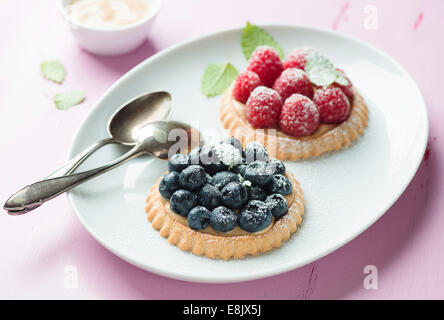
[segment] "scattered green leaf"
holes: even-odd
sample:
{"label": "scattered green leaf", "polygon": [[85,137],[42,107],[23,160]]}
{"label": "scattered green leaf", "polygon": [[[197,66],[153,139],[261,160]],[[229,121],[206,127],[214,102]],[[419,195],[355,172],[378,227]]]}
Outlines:
{"label": "scattered green leaf", "polygon": [[340,73],[336,69],[332,63],[325,57],[319,53],[314,51],[308,55],[305,70],[310,81],[314,84],[318,86],[327,86],[335,82],[341,85],[347,85],[348,83],[347,79]]}
{"label": "scattered green leaf", "polygon": [[234,66],[228,62],[223,63],[214,63],[207,66],[202,77],[201,84],[202,93],[208,97],[216,96],[223,93],[237,77],[238,72]]}
{"label": "scattered green leaf", "polygon": [[241,40],[241,45],[245,56],[247,60],[250,59],[251,56],[256,47],[265,45],[273,47],[278,53],[282,60],[284,57],[284,53],[281,47],[269,33],[263,29],[255,25],[251,24],[248,21],[242,33]]}
{"label": "scattered green leaf", "polygon": [[57,83],[62,83],[64,80],[66,75],[66,71],[64,67],[60,62],[56,60],[51,60],[53,61],[44,61],[40,64],[40,68],[43,76],[44,77],[49,80],[53,81]]}
{"label": "scattered green leaf", "polygon": [[84,92],[80,91],[68,91],[70,92],[60,93],[55,95],[54,100],[56,107],[61,110],[65,110],[70,108],[81,103],[85,99],[85,95]]}

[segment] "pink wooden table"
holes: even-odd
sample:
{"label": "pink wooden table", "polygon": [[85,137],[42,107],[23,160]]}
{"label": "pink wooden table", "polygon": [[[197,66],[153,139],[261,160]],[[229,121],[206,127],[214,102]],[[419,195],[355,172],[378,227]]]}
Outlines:
{"label": "pink wooden table", "polygon": [[[324,298],[337,299],[444,298],[444,187],[443,182],[444,130],[440,122],[444,118],[443,100],[444,45],[442,41],[444,2],[440,0],[371,0],[356,1],[336,0],[277,0],[273,1],[243,0],[208,1],[204,0],[166,0],[148,41],[135,52],[121,57],[107,58],[92,55],[80,49],[71,37],[53,1],[0,0],[0,27],[2,38],[0,50],[0,131],[1,135],[0,198],[2,204],[10,194],[26,184],[43,177],[64,162],[70,143],[77,128],[97,100],[110,85],[131,68],[154,53],[180,41],[225,28],[243,25],[247,19],[255,23],[277,23],[304,24],[333,29],[361,38],[383,49],[401,62],[413,75],[425,96],[430,117],[430,136],[428,149],[419,170],[407,190],[386,214],[368,230],[347,245],[320,260],[297,270],[262,280],[226,285],[195,284],[168,279],[136,268],[114,256],[93,239],[78,222],[64,195],[41,208],[38,212],[23,217],[11,217],[2,212],[0,216],[0,298],[70,298],[177,299],[181,298],[310,299]],[[65,64],[68,74],[65,83],[61,86],[42,80],[39,70],[40,61],[55,57]],[[80,89],[87,91],[87,101],[67,111],[58,111],[50,99],[57,91]],[[365,265],[375,265],[378,270],[378,290],[364,289]],[[370,20],[377,12],[377,29]]]}

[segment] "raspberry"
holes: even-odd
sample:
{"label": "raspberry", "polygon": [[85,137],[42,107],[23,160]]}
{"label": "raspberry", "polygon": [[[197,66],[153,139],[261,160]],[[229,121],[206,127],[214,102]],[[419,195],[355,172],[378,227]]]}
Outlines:
{"label": "raspberry", "polygon": [[313,49],[310,47],[303,47],[293,50],[284,62],[284,69],[291,68],[296,68],[304,70],[305,69],[306,59],[308,55]]}
{"label": "raspberry", "polygon": [[290,68],[285,70],[284,70],[274,84],[273,89],[277,91],[281,96],[284,102],[289,96],[295,93],[299,93],[313,99],[314,90],[305,72],[302,70],[295,68]]}
{"label": "raspberry", "polygon": [[284,132],[295,137],[311,135],[316,131],[320,123],[320,119],[319,112],[315,104],[307,97],[300,94],[294,94],[285,101],[280,117],[279,124]]}
{"label": "raspberry", "polygon": [[278,54],[272,47],[266,46],[261,46],[256,48],[251,57],[247,69],[249,71],[255,72],[259,77],[264,85],[268,87],[271,87],[276,79],[281,73],[283,69],[283,65],[281,60]]}
{"label": "raspberry", "polygon": [[245,103],[253,90],[258,86],[263,85],[259,77],[256,73],[250,71],[246,71],[240,74],[239,74],[235,81],[233,91],[233,95],[236,100],[240,102]]}
{"label": "raspberry", "polygon": [[275,90],[262,86],[260,86],[254,89],[249,98],[246,105],[246,115],[247,119],[252,126],[258,128],[266,128],[275,126],[279,118],[279,116],[282,106],[282,100],[279,94]]}
{"label": "raspberry", "polygon": [[351,81],[350,80],[346,75],[344,71],[338,68],[336,70],[344,76],[348,81],[348,85],[346,86],[338,85],[340,84],[336,83],[332,84],[336,87],[340,88],[346,96],[350,99],[352,99],[354,94],[353,90],[353,86]]}
{"label": "raspberry", "polygon": [[347,117],[349,113],[350,107],[349,101],[346,96],[341,89],[333,86],[328,87],[317,90],[314,96],[313,100],[316,105],[318,109],[320,114],[321,122],[328,123],[338,123],[344,121]]}

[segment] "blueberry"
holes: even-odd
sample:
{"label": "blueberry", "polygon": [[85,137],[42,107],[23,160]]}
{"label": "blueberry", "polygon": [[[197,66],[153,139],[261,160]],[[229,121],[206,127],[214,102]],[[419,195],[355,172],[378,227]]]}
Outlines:
{"label": "blueberry", "polygon": [[221,190],[222,196],[222,203],[226,206],[231,209],[239,209],[243,208],[248,201],[248,194],[247,190],[245,186],[239,182],[230,182]]}
{"label": "blueberry", "polygon": [[198,165],[200,164],[200,152],[201,148],[198,147],[192,150],[191,150],[188,156],[189,156],[189,164]]}
{"label": "blueberry", "polygon": [[263,161],[267,161],[268,159],[268,152],[264,145],[261,144],[255,141],[248,143],[245,150],[245,156],[247,163],[251,163],[257,160]]}
{"label": "blueberry", "polygon": [[272,177],[273,173],[272,167],[268,166],[266,162],[257,160],[252,163],[248,164],[245,170],[244,174],[244,178],[259,186],[263,187],[269,183]]}
{"label": "blueberry", "polygon": [[245,164],[240,164],[230,169],[230,171],[234,173],[239,174],[242,176],[244,176],[246,166],[248,165]]}
{"label": "blueberry", "polygon": [[179,189],[180,189],[179,178],[179,173],[175,171],[172,171],[164,176],[160,182],[158,188],[160,193],[164,198],[169,199],[174,192]]}
{"label": "blueberry", "polygon": [[280,174],[284,175],[286,173],[286,169],[282,161],[275,159],[270,159],[267,164],[273,168],[274,168],[274,174]]}
{"label": "blueberry", "polygon": [[203,147],[200,152],[200,162],[201,166],[205,169],[205,171],[211,175],[213,175],[218,172],[222,171],[226,171],[228,168],[226,165],[221,162],[217,154],[213,149],[213,146],[209,145],[204,147]]}
{"label": "blueberry", "polygon": [[207,183],[199,190],[198,195],[198,199],[203,206],[210,210],[212,210],[217,207],[221,205],[221,192],[217,188],[212,185]]}
{"label": "blueberry", "polygon": [[191,151],[189,155],[189,164],[199,165],[203,167],[208,174],[212,175],[217,172],[227,170],[228,167],[222,163],[211,145],[209,145],[202,148],[196,148]]}
{"label": "blueberry", "polygon": [[265,201],[265,200],[267,196],[266,192],[260,187],[255,185],[253,185],[249,188],[248,189],[248,196],[249,200],[258,200]]}
{"label": "blueberry", "polygon": [[277,193],[284,195],[287,195],[292,193],[292,185],[288,178],[281,174],[275,174],[277,175],[273,175],[270,181],[266,187],[268,194],[272,194]]}
{"label": "blueberry", "polygon": [[203,185],[206,181],[206,176],[205,171],[201,166],[197,165],[190,165],[181,172],[179,176],[179,182],[182,187],[188,190],[193,190],[197,189]]}
{"label": "blueberry", "polygon": [[174,154],[169,158],[168,163],[168,168],[170,172],[175,171],[180,173],[184,169],[188,167],[189,165],[189,159],[188,155],[184,154]]}
{"label": "blueberry", "polygon": [[242,154],[243,151],[242,144],[239,140],[233,137],[229,137],[225,139],[224,139],[219,143],[224,144],[230,144],[237,149],[238,149],[241,154]]}
{"label": "blueberry", "polygon": [[206,174],[206,182],[210,184],[213,182],[213,177],[207,173]]}
{"label": "blueberry", "polygon": [[266,198],[265,202],[269,208],[272,213],[273,217],[277,219],[283,216],[288,210],[288,203],[285,197],[280,194],[271,194]]}
{"label": "blueberry", "polygon": [[210,218],[210,223],[211,227],[217,231],[222,232],[228,232],[234,229],[237,224],[237,215],[231,210],[223,206],[219,206],[212,211]]}
{"label": "blueberry", "polygon": [[272,214],[266,203],[258,200],[251,200],[241,212],[240,212],[238,217],[239,221],[239,226],[244,230],[250,232],[257,232],[262,230],[266,228],[271,224],[272,220]]}
{"label": "blueberry", "polygon": [[221,189],[231,182],[239,181],[239,176],[235,173],[228,171],[223,171],[217,173],[212,177],[213,179],[211,184],[220,190]]}
{"label": "blueberry", "polygon": [[188,226],[193,229],[195,230],[199,230],[204,229],[208,226],[210,219],[211,212],[206,208],[201,206],[199,206],[192,208],[189,212],[187,218]]}
{"label": "blueberry", "polygon": [[198,201],[197,196],[193,193],[189,191],[181,189],[176,191],[172,194],[172,195],[170,199],[170,209],[174,212],[182,216],[186,217],[191,209],[194,207],[198,205]]}

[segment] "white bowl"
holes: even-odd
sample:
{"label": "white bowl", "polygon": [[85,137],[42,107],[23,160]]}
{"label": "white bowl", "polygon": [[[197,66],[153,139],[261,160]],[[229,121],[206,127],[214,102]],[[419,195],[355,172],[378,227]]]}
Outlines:
{"label": "white bowl", "polygon": [[135,49],[143,43],[147,36],[154,19],[162,4],[162,0],[147,0],[149,8],[148,15],[141,20],[129,25],[113,28],[98,28],[82,25],[72,19],[67,13],[66,6],[73,0],[59,0],[58,3],[62,14],[65,19],[70,24],[70,29],[74,37],[80,46],[89,51],[95,54],[111,56],[125,54]]}

